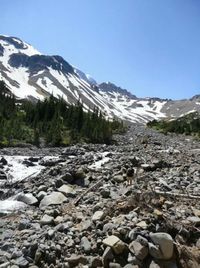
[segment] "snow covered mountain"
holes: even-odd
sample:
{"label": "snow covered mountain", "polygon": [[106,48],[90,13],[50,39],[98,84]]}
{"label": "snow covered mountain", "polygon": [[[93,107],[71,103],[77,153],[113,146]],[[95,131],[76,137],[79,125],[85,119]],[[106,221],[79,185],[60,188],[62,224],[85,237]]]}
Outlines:
{"label": "snow covered mountain", "polygon": [[18,38],[0,35],[0,80],[3,80],[16,97],[21,98],[27,98],[33,100],[38,99],[42,100],[52,94],[56,97],[62,97],[68,104],[76,104],[77,101],[81,101],[85,110],[92,110],[96,106],[110,118],[117,117],[127,121],[144,123],[150,120],[162,118],[169,116],[177,117],[188,112],[196,110],[200,110],[200,101],[198,97],[188,100],[174,101],[155,98],[138,98],[126,90],[116,86],[111,83],[103,83],[98,85],[94,79],[77,68],[72,66],[60,56],[52,56],[44,55],[25,42]]}

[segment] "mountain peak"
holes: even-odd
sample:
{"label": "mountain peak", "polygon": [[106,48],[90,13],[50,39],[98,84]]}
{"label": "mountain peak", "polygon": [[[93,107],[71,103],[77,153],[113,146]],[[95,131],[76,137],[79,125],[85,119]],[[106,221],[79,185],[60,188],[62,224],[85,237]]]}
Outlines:
{"label": "mountain peak", "polygon": [[0,45],[5,49],[6,46],[8,52],[8,50],[13,53],[18,53],[20,52],[26,54],[30,56],[30,55],[34,55],[36,54],[40,55],[41,53],[30,45],[28,43],[24,42],[20,39],[16,37],[1,35],[0,36]]}
{"label": "mountain peak", "polygon": [[110,93],[115,92],[119,93],[120,94],[125,95],[132,99],[136,99],[138,98],[127,90],[125,89],[120,88],[122,87],[117,86],[113,83],[109,82],[104,82],[100,84],[99,83],[99,88],[104,92]]}

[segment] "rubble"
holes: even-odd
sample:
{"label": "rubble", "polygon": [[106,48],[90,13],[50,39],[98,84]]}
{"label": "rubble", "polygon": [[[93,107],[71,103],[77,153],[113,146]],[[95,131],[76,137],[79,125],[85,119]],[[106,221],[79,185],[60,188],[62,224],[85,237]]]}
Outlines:
{"label": "rubble", "polygon": [[[1,187],[0,216],[0,267],[58,267],[85,267],[168,268],[195,268],[200,267],[200,212],[200,176],[199,167],[200,145],[198,141],[193,139],[187,139],[182,135],[164,135],[137,125],[131,127],[125,135],[115,135],[116,144],[107,146],[98,144],[84,144],[74,145],[67,148],[9,148],[0,150],[0,159],[6,159],[6,155],[29,155],[28,162],[43,164],[43,168],[40,173],[20,181],[8,181],[9,162],[3,161],[1,174],[5,174]],[[133,180],[133,184],[128,186],[126,180],[125,171],[129,168],[134,168],[137,172]],[[141,141],[143,136],[148,137],[144,145]],[[12,204],[6,212],[4,204]],[[51,160],[45,160],[45,156],[51,156]],[[18,206],[11,210],[16,204]]]}

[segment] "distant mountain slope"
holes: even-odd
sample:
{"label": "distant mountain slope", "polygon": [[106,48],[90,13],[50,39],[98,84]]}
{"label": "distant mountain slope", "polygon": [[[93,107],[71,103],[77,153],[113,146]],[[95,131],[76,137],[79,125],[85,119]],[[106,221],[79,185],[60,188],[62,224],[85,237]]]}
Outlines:
{"label": "distant mountain slope", "polygon": [[157,98],[138,98],[130,92],[111,83],[103,83],[98,85],[94,79],[77,68],[74,67],[58,55],[54,56],[43,55],[31,46],[18,38],[0,35],[0,80],[4,80],[9,88],[14,94],[18,98],[38,99],[42,100],[52,94],[58,98],[62,97],[68,104],[74,104],[78,101],[82,102],[85,110],[92,110],[97,107],[110,118],[117,117],[127,121],[144,123],[154,119],[164,118],[170,116],[176,117],[194,110],[200,110],[200,101],[198,97],[193,98],[189,100],[174,101],[168,100],[164,100]]}
{"label": "distant mountain slope", "polygon": [[187,114],[176,119],[170,120],[164,120],[158,121],[154,120],[150,122],[148,122],[148,126],[156,129],[160,131],[165,133],[170,132],[185,134],[190,135],[198,135],[196,136],[200,137],[200,113],[198,112],[192,112],[188,114]]}

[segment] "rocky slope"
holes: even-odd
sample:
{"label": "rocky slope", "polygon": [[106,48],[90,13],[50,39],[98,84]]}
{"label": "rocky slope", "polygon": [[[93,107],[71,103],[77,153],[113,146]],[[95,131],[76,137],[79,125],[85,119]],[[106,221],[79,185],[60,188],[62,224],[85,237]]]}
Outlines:
{"label": "rocky slope", "polygon": [[150,120],[162,118],[171,116],[176,117],[195,110],[200,111],[200,105],[199,96],[186,100],[174,101],[168,100],[164,100],[157,98],[138,98],[126,90],[120,88],[111,83],[103,83],[99,85],[94,79],[80,70],[74,67],[58,55],[52,56],[44,55],[25,42],[16,37],[0,36],[0,79],[3,79],[12,92],[19,98],[27,98],[33,100],[39,99],[41,100],[53,93],[55,97],[63,97],[68,104],[75,104],[78,100],[83,103],[85,110],[91,110],[96,106],[110,118],[116,117],[131,122],[137,122],[144,123]]}
{"label": "rocky slope", "polygon": [[[0,208],[1,212],[0,231],[0,267],[95,267],[174,268],[195,268],[200,266],[200,184],[199,163],[200,147],[198,142],[189,137],[170,135],[165,136],[140,126],[132,126],[125,135],[119,135],[115,137],[119,144],[109,146],[99,145],[75,145],[67,148],[37,149],[33,147],[21,149],[17,148],[4,149],[0,150],[1,160],[1,199]],[[40,173],[27,176],[21,181],[17,180],[12,172],[13,164],[10,159],[17,156],[25,156],[23,160],[24,169],[28,170],[32,167],[43,167]],[[129,167],[137,170],[132,187],[126,185],[126,171]],[[10,211],[6,214],[6,207],[2,208],[6,201]],[[18,207],[13,212],[10,202]]]}

